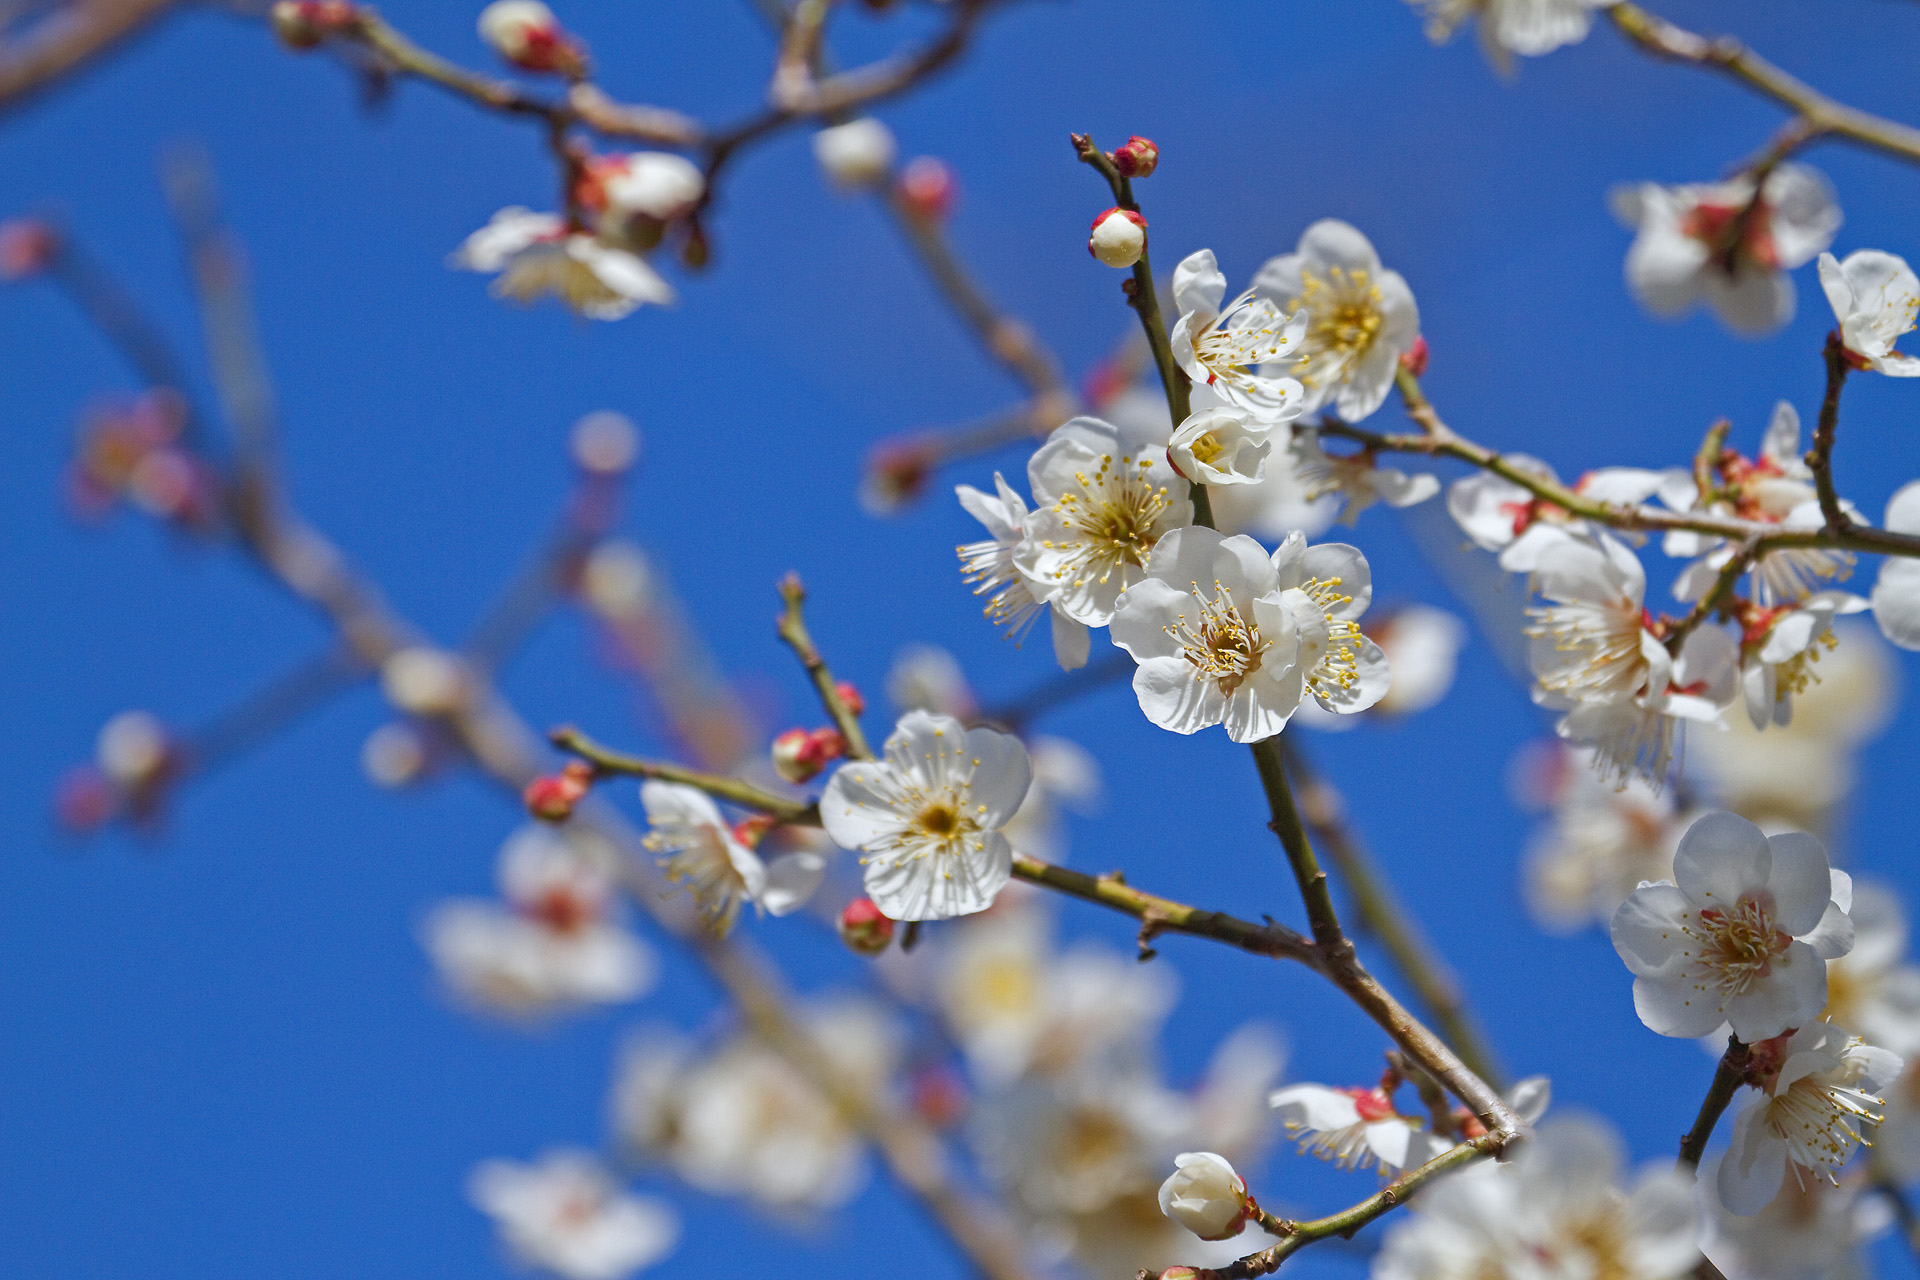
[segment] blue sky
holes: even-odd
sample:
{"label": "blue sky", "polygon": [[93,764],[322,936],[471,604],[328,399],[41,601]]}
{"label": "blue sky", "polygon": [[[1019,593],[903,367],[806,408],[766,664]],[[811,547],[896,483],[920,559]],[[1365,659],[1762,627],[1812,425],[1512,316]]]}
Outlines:
{"label": "blue sky", "polygon": [[[466,779],[399,796],[369,787],[355,759],[382,706],[361,688],[183,796],[159,842],[116,835],[76,848],[53,834],[45,799],[106,718],[129,705],[195,723],[325,646],[325,630],[243,565],[123,515],[94,530],[68,521],[58,491],[78,412],[131,375],[52,290],[27,284],[0,294],[8,464],[0,470],[0,715],[0,1253],[21,1276],[498,1275],[498,1249],[460,1189],[474,1160],[600,1140],[610,1051],[632,1018],[705,1019],[714,995],[682,962],[644,1007],[529,1037],[476,1024],[437,995],[414,929],[436,898],[485,890],[514,808]],[[939,303],[878,210],[821,189],[802,133],[785,134],[735,167],[714,213],[715,263],[674,308],[603,326],[499,305],[443,258],[500,205],[548,203],[552,173],[534,132],[409,84],[372,111],[328,59],[286,54],[257,25],[210,13],[183,15],[106,66],[0,122],[0,216],[52,208],[192,352],[198,323],[155,171],[166,145],[190,138],[209,153],[252,264],[263,340],[276,372],[289,481],[303,507],[432,635],[455,642],[546,528],[568,486],[564,431],[585,410],[614,407],[640,422],[648,448],[625,527],[670,571],[728,671],[750,683],[773,725],[814,713],[769,624],[780,573],[805,574],[817,636],[843,674],[876,691],[898,648],[927,640],[950,646],[990,698],[1045,678],[1044,645],[1015,652],[983,626],[950,558],[972,522],[942,497],[880,522],[850,501],[864,454],[883,435],[993,412],[1016,392]],[[1204,244],[1238,280],[1324,215],[1360,225],[1419,295],[1436,404],[1464,432],[1580,470],[1681,461],[1718,414],[1751,446],[1777,398],[1816,407],[1827,315],[1809,268],[1794,324],[1763,342],[1734,339],[1710,318],[1655,322],[1626,297],[1606,190],[1620,180],[1708,180],[1765,142],[1781,114],[1711,75],[1638,57],[1607,30],[1502,82],[1466,40],[1435,50],[1398,0],[1074,2],[1011,5],[957,71],[883,113],[909,153],[947,156],[963,183],[951,233],[994,297],[1036,327],[1077,377],[1128,329],[1115,281],[1081,247],[1106,192],[1070,155],[1068,131],[1153,136],[1164,160],[1141,190],[1161,266]],[[1523,918],[1514,868],[1530,822],[1505,799],[1507,761],[1544,724],[1476,639],[1450,699],[1414,722],[1313,741],[1365,835],[1463,975],[1510,1068],[1554,1074],[1559,1098],[1612,1116],[1642,1158],[1664,1156],[1691,1119],[1711,1069],[1696,1047],[1645,1032],[1604,937],[1543,938]],[[1110,798],[1074,830],[1075,862],[1191,899],[1294,918],[1246,757],[1220,734],[1170,740],[1117,688],[1058,712],[1043,727],[1100,748]],[[771,49],[747,4],[576,4],[564,16],[592,42],[609,91],[731,120],[760,102]],[[1911,63],[1920,7],[1891,0],[1675,1],[1670,17],[1739,34],[1814,82],[1868,109],[1920,120]],[[1174,1075],[1250,1013],[1286,1029],[1296,1079],[1362,1080],[1376,1069],[1379,1035],[1307,975],[1177,940],[1161,947],[1188,995],[1168,1034]],[[729,1270],[769,1254],[798,1276],[859,1258],[961,1275],[898,1197],[878,1184],[841,1220],[800,1237],[723,1201],[687,1197],[682,1265]],[[570,720],[642,749],[658,743],[575,620],[557,617],[507,671],[507,688],[537,724]],[[1868,513],[1920,468],[1913,386],[1863,376],[1850,384],[1836,474]],[[1848,864],[1914,890],[1911,716],[1874,748],[1841,845]],[[1847,219],[1836,246],[1917,254],[1913,169],[1835,145],[1810,156],[1835,181]],[[1448,601],[1400,520],[1376,510],[1357,529],[1382,599]],[[751,927],[810,989],[860,980],[859,965],[804,928]],[[468,7],[394,0],[383,11],[428,46],[480,63]],[[1255,1187],[1327,1210],[1367,1190],[1276,1156]],[[916,24],[849,15],[835,49],[845,62],[878,55]],[[1125,921],[1073,907],[1067,929],[1127,946]],[[1013,450],[943,477],[976,483],[1024,464]],[[1289,1267],[1352,1274],[1351,1263],[1308,1257]]]}

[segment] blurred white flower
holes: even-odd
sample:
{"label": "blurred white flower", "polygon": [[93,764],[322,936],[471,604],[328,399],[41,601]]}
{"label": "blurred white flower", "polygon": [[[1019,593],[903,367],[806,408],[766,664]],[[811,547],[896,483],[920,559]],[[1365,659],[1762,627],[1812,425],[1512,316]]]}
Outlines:
{"label": "blurred white flower", "polygon": [[[1920,649],[1920,559],[1898,556],[1884,558],[1870,601],[1876,622],[1887,639],[1903,649]],[[1888,503],[1883,524],[1888,531],[1906,534],[1920,533],[1920,481],[1911,481],[1896,491]]]}
{"label": "blurred white flower", "polygon": [[1393,385],[1398,362],[1419,337],[1419,316],[1413,295],[1401,274],[1384,268],[1370,240],[1353,226],[1337,219],[1323,219],[1306,228],[1295,252],[1269,260],[1255,276],[1254,292],[1286,311],[1309,317],[1290,368],[1305,390],[1302,413],[1332,405],[1344,421],[1357,422],[1379,409]]}
{"label": "blurred white flower", "polygon": [[879,185],[890,173],[897,154],[897,143],[890,129],[875,117],[863,117],[822,129],[813,136],[813,147],[816,159],[831,181],[842,188],[851,190]]}
{"label": "blurred white flower", "polygon": [[964,720],[971,717],[977,708],[977,700],[957,660],[945,649],[929,645],[914,645],[901,649],[885,680],[888,696],[900,711],[921,710]]}
{"label": "blurred white flower", "polygon": [[553,294],[587,319],[618,320],[644,304],[667,305],[676,299],[675,291],[642,257],[624,248],[611,246],[583,231],[571,229],[560,216],[511,207],[498,211],[488,225],[470,236],[449,260],[453,267],[498,276],[491,289],[494,295],[527,304]]}
{"label": "blurred white flower", "polygon": [[[1534,496],[1532,492],[1514,481],[1488,471],[1476,471],[1458,480],[1449,489],[1447,504],[1452,517],[1478,546],[1497,553],[1500,567],[1508,572],[1532,573],[1548,547],[1572,538],[1591,540],[1592,526],[1558,506]],[[1682,474],[1630,468],[1608,468],[1584,474],[1572,487],[1580,496],[1618,505],[1637,506],[1656,492],[1665,492]],[[1549,464],[1520,453],[1505,454],[1506,462],[1522,473],[1557,483],[1558,477]],[[1683,501],[1691,501],[1692,487],[1688,480]]]}
{"label": "blurred white flower", "polygon": [[1683,836],[1675,856],[1674,881],[1643,884],[1619,908],[1610,924],[1614,946],[1634,976],[1634,1006],[1644,1024],[1661,1035],[1699,1038],[1726,1022],[1738,1038],[1750,1044],[1811,1022],[1827,1002],[1826,960],[1843,955],[1853,946],[1850,878],[1830,867],[1819,841],[1797,831],[1768,837],[1753,824],[1731,813],[1711,813],[1700,818]]}
{"label": "blurred white flower", "polygon": [[1793,315],[1796,293],[1788,271],[1811,260],[1829,246],[1842,221],[1830,184],[1817,170],[1788,162],[1771,170],[1756,197],[1752,177],[1746,174],[1725,182],[1673,186],[1645,183],[1617,188],[1610,199],[1617,218],[1637,233],[1626,259],[1626,280],[1635,297],[1656,314],[1678,318],[1704,299],[1734,332],[1758,336],[1783,326]]}
{"label": "blurred white flower", "polygon": [[1820,253],[1818,275],[1839,324],[1839,333],[1849,359],[1857,367],[1903,377],[1920,375],[1920,358],[1895,350],[1897,339],[1914,328],[1920,305],[1920,281],[1903,258],[1875,250],[1858,250],[1841,262],[1830,253]]}
{"label": "blurred white flower", "polygon": [[1304,311],[1289,315],[1256,289],[1250,289],[1221,309],[1227,284],[1211,250],[1200,249],[1175,266],[1172,295],[1179,316],[1170,338],[1174,357],[1197,386],[1206,385],[1224,401],[1267,423],[1290,422],[1304,411],[1306,400],[1301,382],[1280,372],[1291,364],[1309,325]]}
{"label": "blurred white flower", "polygon": [[1276,1089],[1268,1098],[1288,1133],[1297,1140],[1300,1151],[1328,1161],[1343,1169],[1365,1169],[1378,1164],[1383,1176],[1421,1165],[1453,1144],[1425,1129],[1421,1120],[1398,1113],[1392,1098],[1378,1086],[1341,1088],[1305,1083]]}
{"label": "blurred white flower", "polygon": [[1477,17],[1480,43],[1490,62],[1504,74],[1512,71],[1512,55],[1540,56],[1584,39],[1591,26],[1591,9],[1607,6],[1612,0],[1408,0],[1426,16],[1426,34],[1436,43],[1445,42],[1468,17]]}
{"label": "blurred white flower", "polygon": [[[1708,1216],[1701,1235],[1706,1254],[1729,1280],[1870,1280],[1872,1274],[1861,1247],[1893,1226],[1893,1211],[1884,1198],[1863,1184],[1851,1183],[1839,1187],[1816,1177],[1796,1186],[1790,1179],[1770,1205],[1756,1215],[1734,1215],[1712,1195],[1699,1196]],[[1702,1180],[1710,1185],[1717,1177],[1718,1158],[1711,1158],[1702,1165]]]}
{"label": "blurred white flower", "polygon": [[620,1280],[664,1258],[678,1238],[678,1220],[670,1206],[660,1201],[623,1194],[592,1155],[558,1150],[531,1164],[491,1159],[474,1168],[468,1190],[474,1204],[495,1219],[502,1240],[518,1260],[569,1280]]}
{"label": "blurred white flower", "polygon": [[1699,812],[1682,806],[1670,791],[1658,790],[1642,779],[1632,778],[1616,789],[1597,778],[1585,753],[1553,743],[1555,784],[1550,821],[1530,840],[1526,861],[1527,901],[1535,919],[1547,928],[1561,933],[1594,923],[1605,924],[1641,882],[1671,879],[1678,841]]}
{"label": "blurred white flower", "polygon": [[835,771],[820,801],[821,820],[829,836],[843,848],[862,851],[867,893],[886,916],[901,921],[940,919],[985,910],[1010,877],[1012,849],[1000,829],[1020,807],[1031,781],[1031,765],[1023,744],[1011,735],[984,728],[968,729],[952,718],[912,710],[900,719],[879,760],[852,762]]}
{"label": "blurred white flower", "polygon": [[758,909],[778,917],[802,907],[820,885],[826,859],[812,850],[795,850],[766,863],[735,834],[706,794],[687,786],[650,779],[642,784],[641,795],[651,830],[644,843],[660,858],[669,879],[686,885],[706,923],[721,937],[730,932],[743,902],[752,902]]}
{"label": "blurred white flower", "polygon": [[1052,862],[1062,861],[1067,846],[1060,809],[1088,812],[1097,805],[1103,788],[1099,763],[1087,750],[1066,739],[1039,734],[1026,741],[1034,776],[1028,794],[1015,814],[1001,830],[1015,850]]}
{"label": "blurred white flower", "polygon": [[1848,954],[1828,960],[1828,1002],[1822,1018],[1862,1037],[1868,1043],[1912,1060],[1920,1051],[1920,967],[1907,960],[1908,929],[1901,901],[1889,888],[1876,882],[1855,880],[1849,914],[1854,926],[1854,947]]}
{"label": "blurred white flower", "polygon": [[1439,479],[1427,473],[1410,475],[1398,469],[1377,467],[1377,459],[1367,450],[1336,456],[1327,454],[1320,446],[1317,432],[1309,428],[1296,433],[1292,447],[1293,464],[1311,502],[1325,496],[1337,496],[1342,504],[1339,522],[1350,527],[1356,524],[1359,514],[1377,501],[1396,508],[1422,503],[1439,492]]}

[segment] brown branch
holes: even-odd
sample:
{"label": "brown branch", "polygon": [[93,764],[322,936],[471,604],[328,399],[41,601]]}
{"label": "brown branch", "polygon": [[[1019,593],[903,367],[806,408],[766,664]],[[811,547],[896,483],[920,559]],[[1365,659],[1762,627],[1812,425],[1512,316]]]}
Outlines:
{"label": "brown branch", "polygon": [[836,681],[815,646],[805,625],[803,610],[805,590],[797,574],[789,573],[780,584],[780,592],[786,605],[778,624],[778,636],[792,649],[807,671],[824,708],[845,740],[848,757],[859,760],[872,759],[873,755],[856,716],[840,694]]}
{"label": "brown branch", "polygon": [[1823,351],[1826,374],[1825,391],[1810,449],[1805,460],[1814,477],[1826,533],[1837,535],[1844,533],[1852,523],[1840,504],[1832,476],[1832,456],[1837,429],[1841,394],[1850,368],[1842,339],[1837,330],[1828,336]]}
{"label": "brown branch", "polygon": [[38,20],[19,38],[0,41],[0,110],[12,107],[122,44],[175,6],[178,0],[71,0],[52,14]]}
{"label": "brown branch", "polygon": [[1748,1046],[1730,1036],[1727,1049],[1718,1063],[1712,1082],[1692,1127],[1682,1140],[1678,1159],[1679,1167],[1690,1173],[1697,1169],[1718,1120],[1730,1103],[1735,1093],[1746,1081],[1751,1062],[1751,1054]]}
{"label": "brown branch", "polygon": [[604,747],[571,725],[552,729],[547,737],[554,747],[588,762],[599,776],[626,776],[667,781],[696,788],[719,799],[768,814],[784,823],[819,826],[817,805],[775,794],[743,780],[630,755]]}

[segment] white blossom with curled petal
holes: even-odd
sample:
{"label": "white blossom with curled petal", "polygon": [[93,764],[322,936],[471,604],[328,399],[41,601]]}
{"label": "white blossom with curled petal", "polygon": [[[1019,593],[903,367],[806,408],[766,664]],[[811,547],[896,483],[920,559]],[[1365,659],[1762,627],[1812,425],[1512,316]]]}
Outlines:
{"label": "white blossom with curled petal", "polygon": [[1838,643],[1832,627],[1835,616],[1860,612],[1868,607],[1867,601],[1844,591],[1813,592],[1796,606],[1766,611],[1748,626],[1742,645],[1741,685],[1748,716],[1756,729],[1791,723],[1792,697],[1820,679],[1814,667],[1823,648],[1831,649]]}
{"label": "white blossom with curled petal", "polygon": [[1296,1084],[1273,1091],[1268,1098],[1289,1135],[1296,1139],[1301,1153],[1313,1155],[1348,1170],[1378,1166],[1383,1176],[1420,1165],[1447,1150],[1451,1143],[1425,1129],[1421,1120],[1399,1113],[1390,1097],[1381,1088],[1339,1088],[1316,1084]]}
{"label": "white blossom with curled petal", "polygon": [[1170,337],[1174,357],[1197,386],[1207,386],[1223,400],[1270,424],[1291,421],[1304,411],[1305,396],[1301,383],[1284,374],[1308,327],[1305,313],[1287,314],[1255,288],[1248,290],[1221,309],[1227,284],[1211,250],[1204,249],[1191,254],[1174,269],[1173,295],[1179,316]]}
{"label": "white blossom with curled petal", "polygon": [[645,838],[646,846],[658,855],[668,879],[686,885],[706,923],[722,937],[731,930],[743,902],[751,902],[759,911],[781,917],[803,906],[818,887],[825,870],[825,858],[812,850],[796,850],[766,863],[734,834],[709,796],[689,786],[654,779],[641,784],[641,796],[651,830]]}
{"label": "white blossom with curled petal", "polygon": [[498,211],[488,225],[470,236],[448,261],[454,267],[498,276],[490,290],[496,296],[528,304],[548,295],[556,296],[581,315],[598,320],[618,320],[644,304],[669,305],[677,298],[674,290],[642,257],[626,249],[608,245],[589,233],[570,229],[562,217],[512,207]]}
{"label": "white blossom with curled petal", "polygon": [[1267,459],[1272,446],[1273,424],[1257,420],[1245,410],[1231,405],[1196,410],[1175,429],[1169,444],[1169,460],[1176,471],[1192,481],[1217,486],[1256,484],[1264,478]]}
{"label": "white blossom with curled petal", "polygon": [[1773,1043],[1753,1047],[1764,1068],[1757,1098],[1735,1118],[1729,1150],[1720,1164],[1716,1181],[1722,1202],[1735,1214],[1759,1213],[1781,1191],[1790,1170],[1800,1186],[1808,1175],[1837,1184],[1837,1174],[1863,1143],[1862,1126],[1879,1124],[1884,1104],[1881,1094],[1896,1080],[1904,1064],[1897,1054],[1870,1045],[1832,1023],[1814,1022]]}
{"label": "white blossom with curled petal", "polygon": [[1000,829],[1020,807],[1031,782],[1031,762],[1018,737],[985,728],[969,729],[950,717],[912,710],[900,719],[879,760],[849,762],[835,772],[820,800],[821,822],[836,845],[863,853],[864,881],[869,896],[885,915],[900,921],[943,919],[985,910],[1010,877],[1012,849]]}
{"label": "white blossom with curled petal", "polygon": [[956,486],[956,494],[963,508],[986,527],[989,538],[957,547],[965,580],[974,585],[974,595],[988,597],[983,613],[1018,644],[1044,610],[1050,615],[1052,641],[1057,662],[1065,671],[1084,667],[1091,647],[1088,627],[1039,597],[1046,590],[1032,580],[1017,564],[1017,553],[1028,537],[1029,512],[1022,496],[996,471],[994,478],[997,494],[991,495],[967,485]]}
{"label": "white blossom with curled petal", "polygon": [[1682,838],[1674,860],[1674,881],[1642,884],[1615,913],[1610,928],[1615,948],[1634,976],[1634,1008],[1648,1028],[1668,1037],[1701,1037],[1725,1023],[1749,1045],[1814,1021],[1827,1001],[1827,960],[1847,953],[1853,944],[1850,877],[1829,867],[1824,848],[1811,836],[1793,831],[1770,837],[1738,815],[1712,812],[1697,820]]}
{"label": "white blossom with curled petal", "polygon": [[678,1238],[678,1220],[670,1206],[661,1201],[622,1194],[600,1162],[584,1152],[555,1151],[528,1165],[504,1160],[487,1160],[473,1170],[468,1191],[475,1205],[494,1218],[504,1244],[520,1260],[569,1280],[620,1280],[664,1258]]}
{"label": "white blossom with curled petal", "polygon": [[1726,182],[1673,186],[1645,183],[1615,189],[1610,202],[1618,219],[1638,232],[1626,260],[1627,285],[1636,298],[1658,315],[1679,318],[1704,299],[1735,332],[1755,337],[1775,330],[1792,318],[1796,291],[1788,273],[1828,247],[1843,220],[1829,183],[1817,170],[1788,162],[1771,170],[1756,199],[1752,177],[1744,175]]}
{"label": "white blossom with curled petal", "polygon": [[1310,428],[1298,431],[1291,446],[1295,469],[1305,487],[1308,502],[1333,494],[1342,502],[1338,522],[1352,528],[1363,510],[1379,501],[1396,508],[1419,504],[1439,493],[1439,479],[1428,473],[1408,474],[1398,469],[1377,467],[1377,458],[1365,449],[1339,456],[1327,454],[1320,445],[1318,432]]}
{"label": "white blossom with curled petal", "polygon": [[1035,505],[1027,520],[1027,535],[1015,548],[1012,563],[1037,589],[1034,594],[1088,627],[1108,624],[1120,593],[1145,577],[1148,558],[1161,535],[1192,523],[1188,486],[1173,471],[1167,460],[1167,432],[1148,423],[1116,426],[1094,418],[1078,417],[1058,427],[1029,461],[1028,474]]}
{"label": "white blossom with curled petal", "polygon": [[1839,324],[1839,332],[1849,360],[1858,367],[1904,377],[1920,375],[1920,358],[1895,350],[1898,337],[1914,329],[1920,306],[1920,281],[1904,258],[1874,250],[1858,250],[1841,262],[1830,253],[1819,254],[1819,278]]}
{"label": "white blossom with curled petal", "polygon": [[[1889,641],[1903,649],[1920,650],[1920,559],[1902,556],[1889,556],[1883,562],[1869,601],[1877,624]],[[1920,534],[1920,481],[1910,481],[1895,492],[1886,509],[1883,525],[1888,531],[1904,534]]]}
{"label": "white blossom with curled petal", "polygon": [[1269,260],[1256,275],[1253,291],[1287,311],[1309,317],[1291,368],[1305,391],[1302,413],[1330,405],[1348,422],[1360,421],[1378,409],[1393,386],[1398,362],[1419,337],[1419,315],[1413,295],[1401,274],[1384,268],[1371,242],[1357,228],[1337,219],[1324,219],[1310,225],[1302,235],[1295,252]]}

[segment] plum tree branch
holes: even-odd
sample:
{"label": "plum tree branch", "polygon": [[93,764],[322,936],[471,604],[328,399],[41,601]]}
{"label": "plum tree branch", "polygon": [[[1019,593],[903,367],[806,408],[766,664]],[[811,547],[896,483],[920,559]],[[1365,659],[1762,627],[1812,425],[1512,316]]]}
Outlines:
{"label": "plum tree branch", "polygon": [[42,16],[22,33],[0,32],[0,110],[12,107],[99,58],[141,31],[177,5],[180,0],[70,0],[49,15]]}

